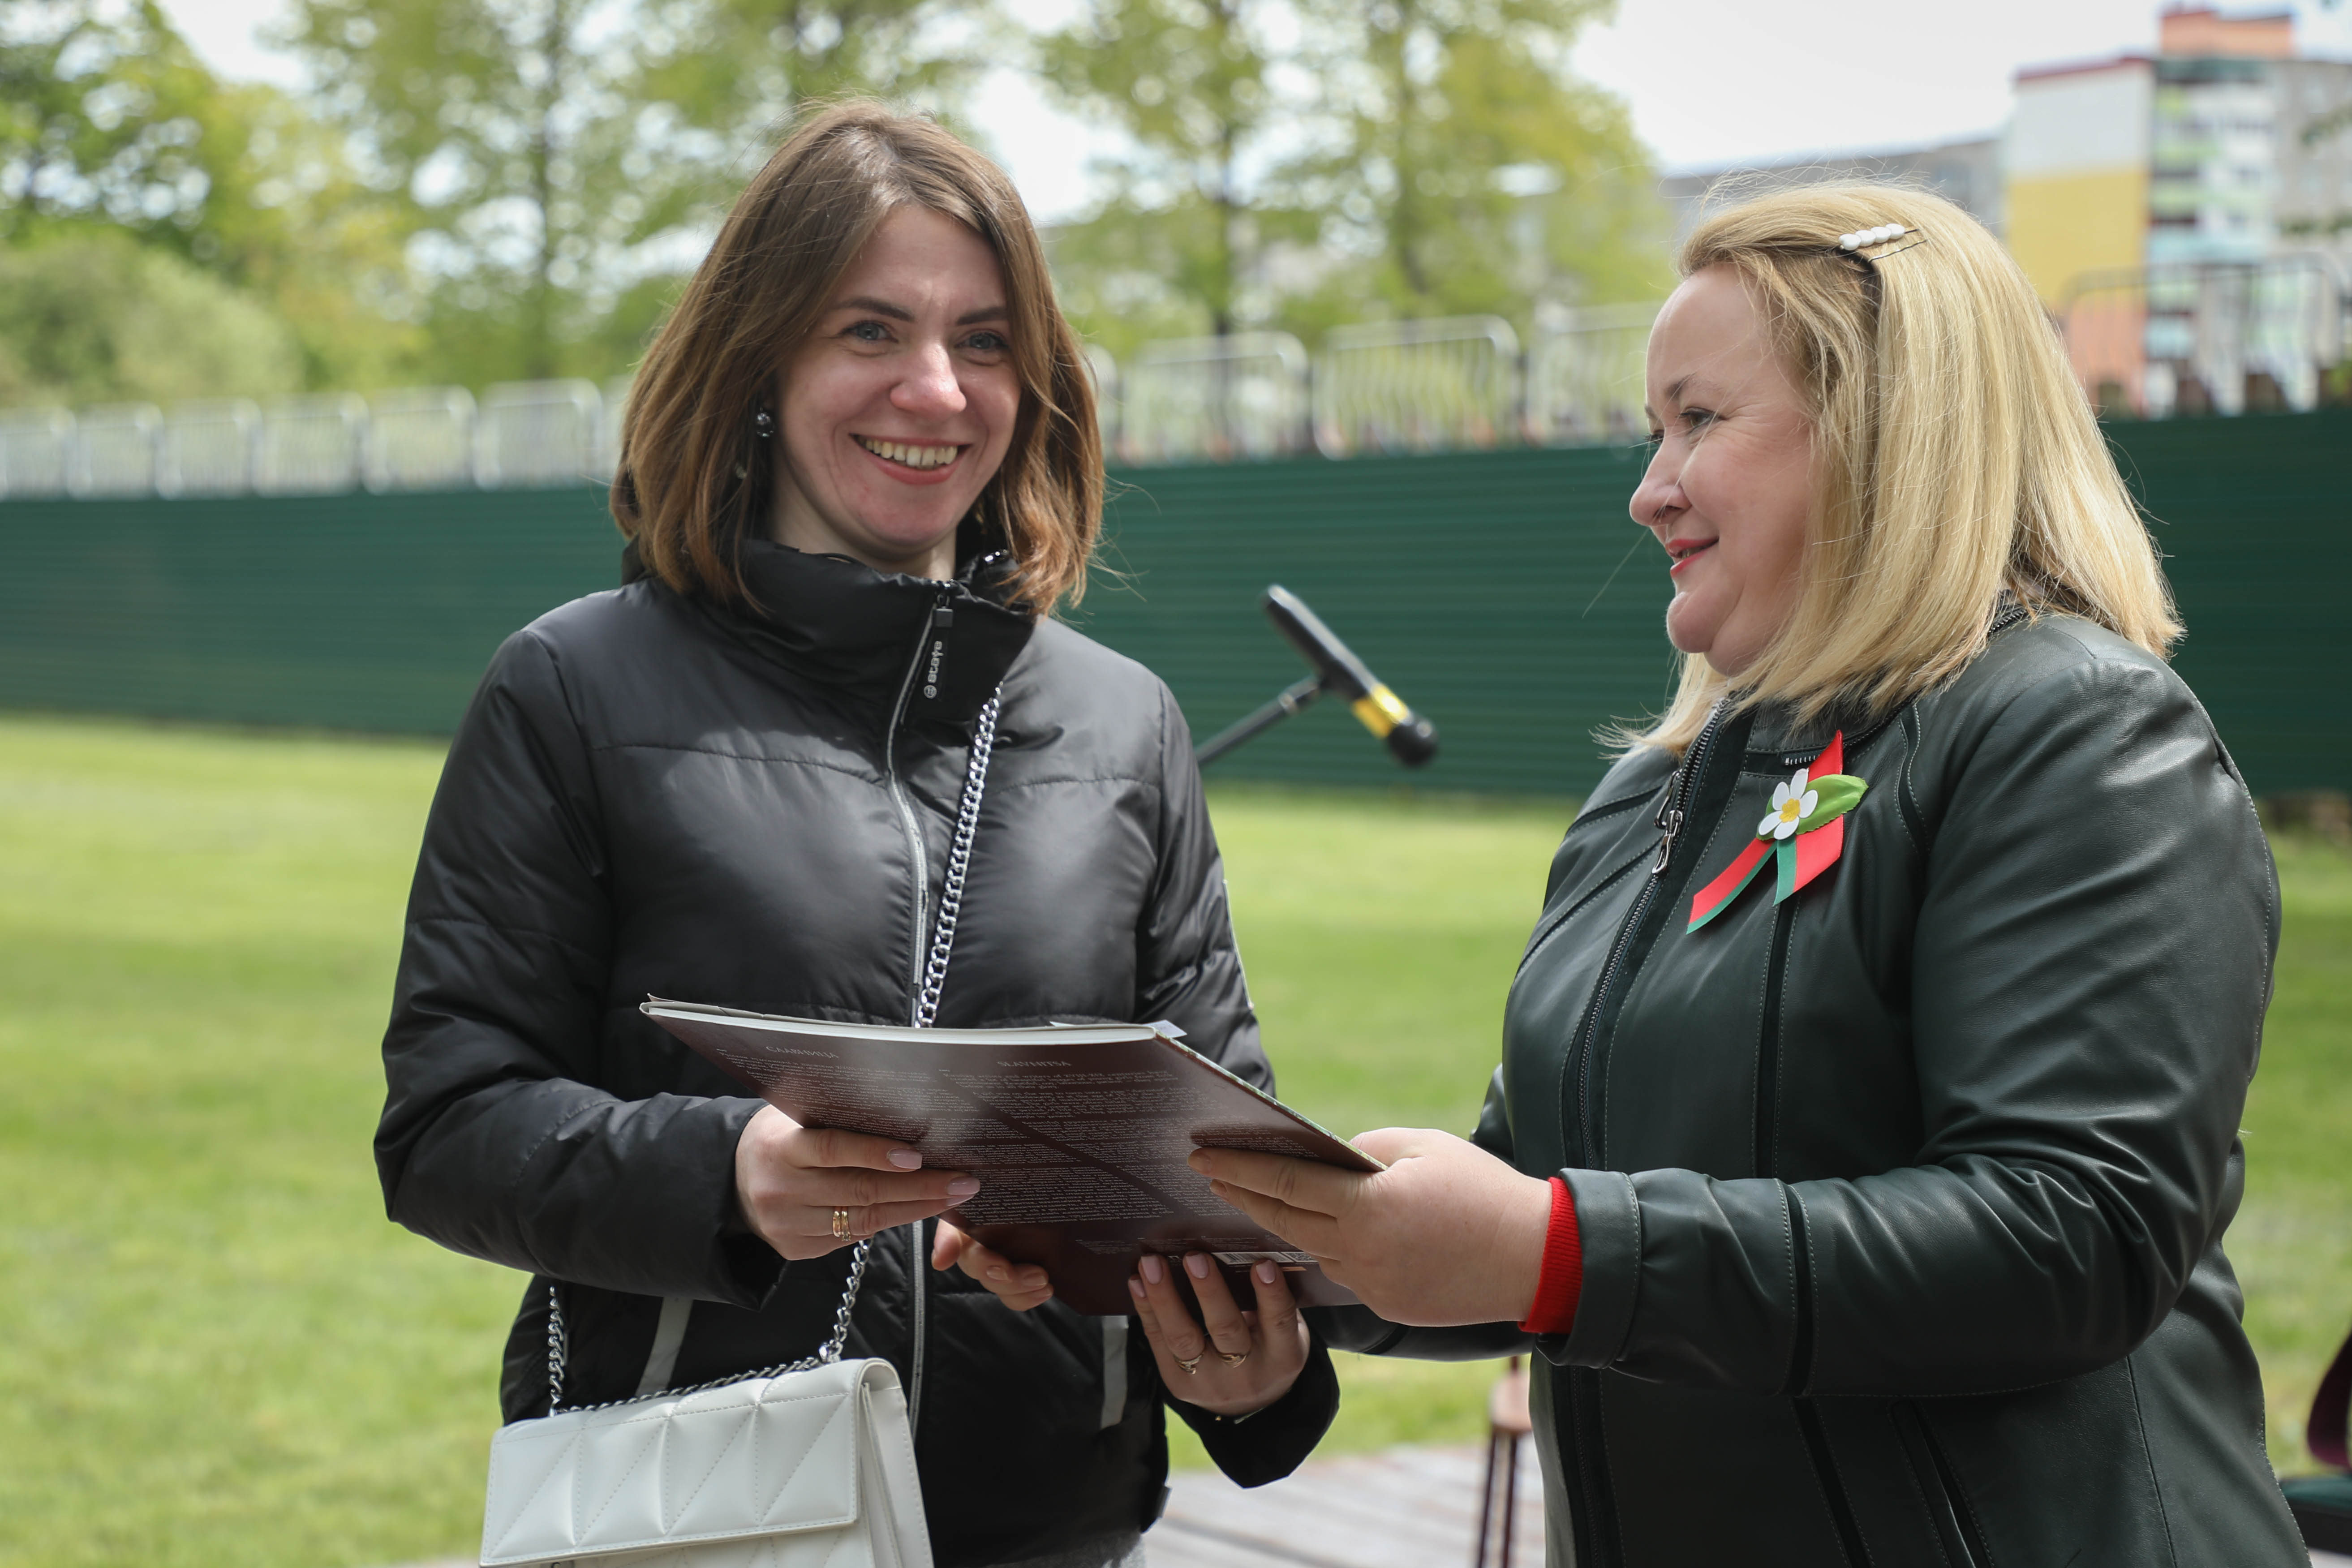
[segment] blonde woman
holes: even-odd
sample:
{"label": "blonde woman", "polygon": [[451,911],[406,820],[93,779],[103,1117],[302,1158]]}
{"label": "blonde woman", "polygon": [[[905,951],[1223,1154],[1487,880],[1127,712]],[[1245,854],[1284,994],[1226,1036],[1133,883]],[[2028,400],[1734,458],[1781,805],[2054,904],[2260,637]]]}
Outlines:
{"label": "blonde woman", "polygon": [[1533,1342],[1553,1562],[1583,1568],[2274,1565],[2305,1561],[2264,1458],[2259,1380],[2221,1239],[2242,1190],[2238,1120],[2257,1053],[2279,911],[2272,864],[2243,784],[2196,699],[2164,662],[2177,626],[2152,547],[2028,283],[1990,236],[1949,204],[1907,189],[1857,185],[1780,193],[1720,214],[1694,232],[1647,354],[1656,451],[1630,509],[1664,548],[1675,590],[1665,628],[1686,659],[1679,696],[1596,788],[1565,838],[1507,1010],[1503,1060],[1474,1141],[1393,1128],[1360,1140],[1391,1168],[1371,1178],[1225,1150],[1196,1157],[1230,1195],[1351,1285],[1384,1322],[1358,1325],[1363,1348],[1432,1356]]}

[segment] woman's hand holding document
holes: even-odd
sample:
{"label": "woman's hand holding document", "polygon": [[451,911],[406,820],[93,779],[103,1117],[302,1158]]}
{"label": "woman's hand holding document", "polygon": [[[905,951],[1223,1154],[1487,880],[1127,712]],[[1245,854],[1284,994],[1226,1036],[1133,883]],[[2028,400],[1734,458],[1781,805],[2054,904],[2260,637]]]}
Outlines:
{"label": "woman's hand holding document", "polygon": [[[1129,1286],[1134,1310],[1154,1352],[1161,1382],[1188,1402],[1228,1418],[1255,1410],[1287,1390],[1306,1363],[1310,1341],[1283,1268],[1268,1258],[1254,1262],[1249,1272],[1256,1310],[1243,1310],[1223,1272],[1206,1253],[1193,1253],[1181,1258],[1145,1255]],[[1177,1279],[1187,1279],[1200,1312],[1197,1321],[1177,1292]]]}
{"label": "woman's hand holding document", "polygon": [[[915,1029],[755,1015],[654,998],[642,1010],[683,1042],[752,1088],[778,1111],[778,1138],[813,1140],[826,1132],[863,1135],[856,1149],[875,1157],[841,1162],[812,1142],[810,1159],[872,1168],[814,1173],[805,1190],[746,1199],[755,1229],[863,1236],[952,1203],[933,1255],[934,1265],[958,1264],[1016,1308],[1055,1296],[1082,1313],[1139,1316],[1182,1380],[1208,1376],[1208,1365],[1184,1373],[1186,1360],[1233,1367],[1303,1352],[1266,1342],[1268,1318],[1296,1321],[1295,1306],[1355,1300],[1301,1253],[1216,1194],[1187,1162],[1197,1148],[1246,1149],[1370,1173],[1381,1163],[1181,1044],[1169,1025],[1094,1025],[1024,1029]],[[922,1186],[900,1193],[906,1151],[920,1154]],[[1175,1321],[1197,1299],[1206,1329]],[[1277,1280],[1251,1279],[1258,1263],[1273,1265]],[[1234,1303],[1254,1295],[1257,1324]],[[1205,1280],[1181,1266],[1196,1258]]]}
{"label": "woman's hand holding document", "polygon": [[932,1216],[979,1190],[979,1181],[965,1173],[925,1168],[920,1155],[895,1140],[834,1129],[806,1127],[770,1104],[757,1112],[736,1147],[736,1190],[746,1224],[789,1260],[820,1257],[837,1248],[847,1235],[862,1236]]}
{"label": "woman's hand holding document", "polygon": [[1361,1135],[1356,1144],[1386,1166],[1370,1174],[1262,1152],[1202,1147],[1190,1157],[1194,1171],[1211,1178],[1212,1191],[1317,1258],[1327,1274],[1389,1321],[1427,1327],[1520,1321],[1528,1316],[1541,1271],[1552,1201],[1549,1183],[1525,1175],[1472,1142],[1433,1129],[1385,1129]]}

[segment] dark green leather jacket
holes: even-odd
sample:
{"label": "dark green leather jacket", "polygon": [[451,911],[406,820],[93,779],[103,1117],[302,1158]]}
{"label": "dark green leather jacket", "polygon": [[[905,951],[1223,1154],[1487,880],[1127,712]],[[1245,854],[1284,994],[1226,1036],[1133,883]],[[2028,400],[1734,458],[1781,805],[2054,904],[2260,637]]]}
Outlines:
{"label": "dark green leather jacket", "polygon": [[[1640,751],[1613,767],[1567,833],[1507,1012],[1505,1054],[1477,1139],[1529,1174],[1562,1173],[1573,1190],[1584,1248],[1583,1292],[1572,1333],[1540,1341],[1535,1417],[1547,1475],[1552,1562],[1587,1567],[2282,1568],[2307,1562],[2264,1457],[2260,1383],[2221,1237],[2242,1193],[2239,1118],[2256,1060],[2279,921],[2275,874],[2249,796],[2200,706],[2166,665],[2085,621],[2056,616],[2004,628],[1957,682],[1845,737],[1845,771],[1869,781],[1837,866],[1777,907],[1769,869],[1709,925],[1685,932],[1693,898],[1754,836],[1774,784],[1815,757],[1832,726],[1792,730],[1769,709],[1717,721],[1685,761]],[[1402,1333],[1391,1353],[1462,1354],[1476,1330]],[[1661,865],[1662,814],[1685,812]]]}

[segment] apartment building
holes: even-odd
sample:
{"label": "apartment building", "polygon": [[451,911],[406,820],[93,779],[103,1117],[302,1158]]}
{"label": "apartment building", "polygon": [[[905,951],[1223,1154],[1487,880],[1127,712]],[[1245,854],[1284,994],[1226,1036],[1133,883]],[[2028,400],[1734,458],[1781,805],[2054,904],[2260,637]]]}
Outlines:
{"label": "apartment building", "polygon": [[2067,331],[2078,370],[2111,406],[2157,414],[2206,408],[2234,413],[2252,401],[2305,407],[2318,397],[2325,371],[2344,356],[2344,298],[2352,277],[2352,61],[2299,56],[2291,12],[2234,16],[2195,4],[2162,15],[2158,52],[2021,69],[2005,148],[2007,242]]}

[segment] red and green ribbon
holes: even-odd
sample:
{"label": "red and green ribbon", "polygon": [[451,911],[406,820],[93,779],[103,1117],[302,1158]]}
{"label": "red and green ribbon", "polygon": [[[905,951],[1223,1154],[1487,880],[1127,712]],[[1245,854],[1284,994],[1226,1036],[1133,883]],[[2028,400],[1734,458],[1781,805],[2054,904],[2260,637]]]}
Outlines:
{"label": "red and green ribbon", "polygon": [[1813,763],[1774,790],[1774,809],[1733,863],[1695,895],[1686,931],[1695,931],[1723,911],[1771,859],[1777,868],[1776,905],[1797,893],[1838,860],[1843,852],[1846,816],[1869,788],[1863,779],[1843,773],[1843,731],[1837,732]]}

